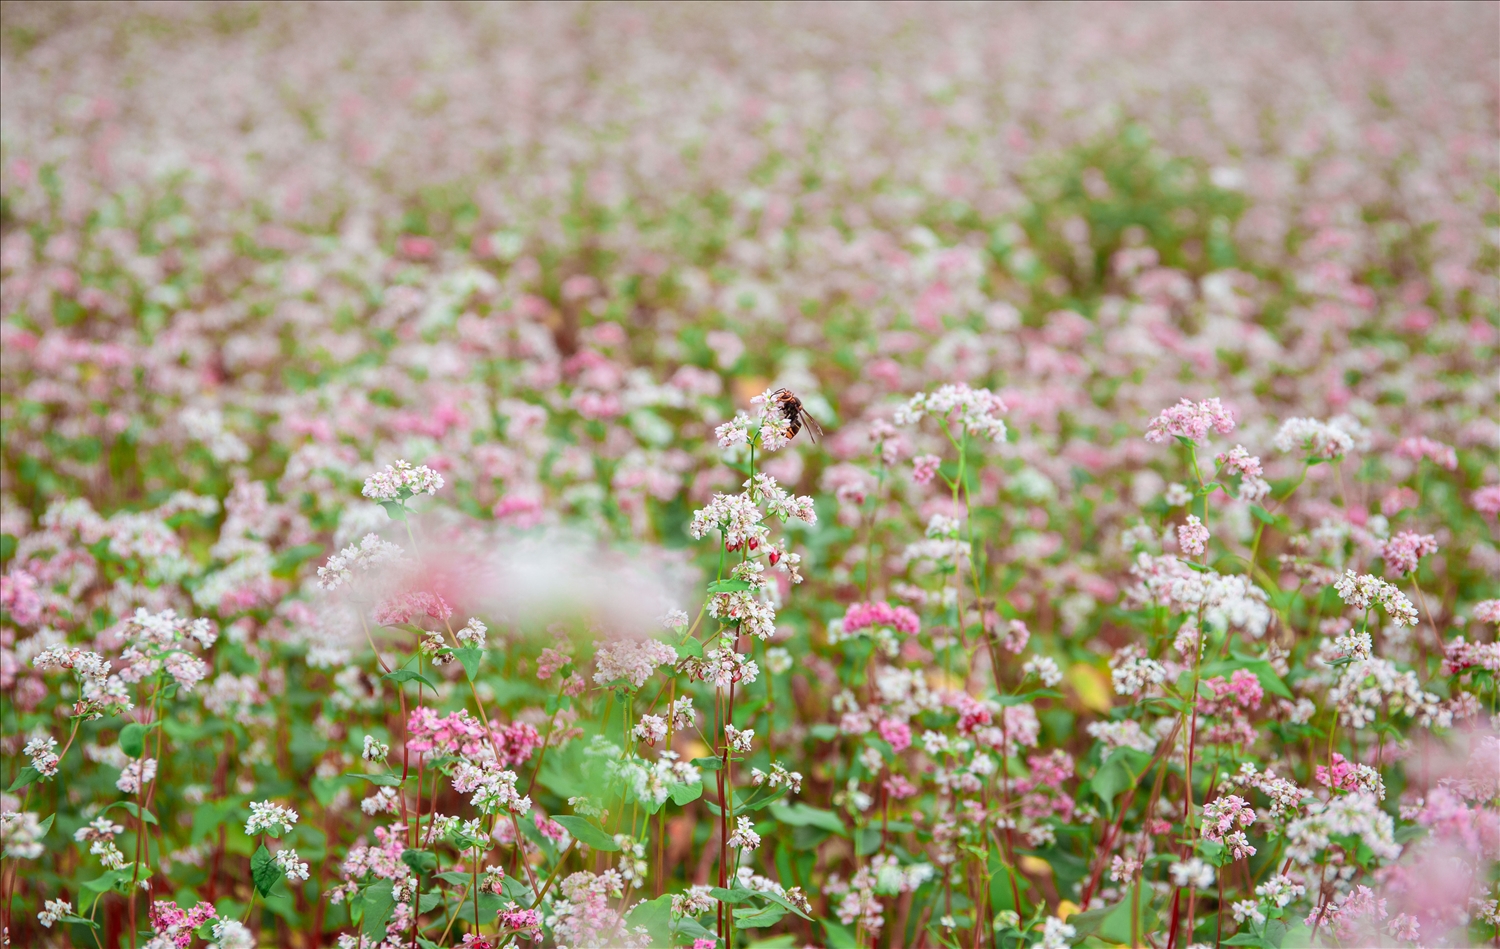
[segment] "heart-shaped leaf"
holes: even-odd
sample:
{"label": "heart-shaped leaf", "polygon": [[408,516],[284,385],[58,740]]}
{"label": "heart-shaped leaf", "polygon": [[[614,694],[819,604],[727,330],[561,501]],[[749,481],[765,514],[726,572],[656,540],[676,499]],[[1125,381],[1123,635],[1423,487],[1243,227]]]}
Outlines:
{"label": "heart-shaped leaf", "polygon": [[7,788],[7,792],[13,792],[25,787],[37,780],[41,777],[41,773],[35,768],[31,766],[27,766],[21,770],[14,782]]}
{"label": "heart-shaped leaf", "polygon": [[385,937],[386,925],[393,911],[395,904],[392,880],[382,879],[366,888],[363,893],[363,917],[361,927],[362,935],[367,939],[378,941]]}
{"label": "heart-shaped leaf", "polygon": [[464,668],[467,678],[472,682],[477,674],[483,655],[483,650],[477,647],[463,647],[453,649],[453,654]]}
{"label": "heart-shaped leaf", "polygon": [[148,732],[160,723],[154,723],[147,725],[133,722],[128,724],[121,730],[118,743],[122,751],[131,758],[140,758],[144,751],[145,740]]}
{"label": "heart-shaped leaf", "polygon": [[403,781],[397,776],[390,774],[377,774],[373,775],[354,773],[346,773],[346,776],[362,779],[378,786],[389,787],[400,787]]}
{"label": "heart-shaped leaf", "polygon": [[620,849],[614,838],[588,819],[574,815],[559,815],[551,818],[563,827],[579,842],[599,851],[616,851]]}
{"label": "heart-shaped leaf", "polygon": [[251,870],[252,880],[256,889],[262,897],[268,896],[272,888],[284,875],[284,871],[275,861],[274,857],[263,843],[251,857]]}

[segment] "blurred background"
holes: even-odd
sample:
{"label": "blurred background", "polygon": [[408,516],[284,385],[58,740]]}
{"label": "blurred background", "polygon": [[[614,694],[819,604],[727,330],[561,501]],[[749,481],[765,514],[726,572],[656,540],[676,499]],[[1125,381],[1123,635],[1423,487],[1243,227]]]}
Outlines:
{"label": "blurred background", "polygon": [[[843,462],[869,450],[868,427],[906,393],[957,380],[995,388],[1011,407],[1004,465],[986,474],[985,499],[1009,501],[995,529],[1017,565],[1016,603],[1081,624],[1127,561],[1104,541],[1164,489],[1139,435],[1146,419],[1181,396],[1224,398],[1254,451],[1285,416],[1349,416],[1377,450],[1420,434],[1463,448],[1495,446],[1497,8],[1496,4],[273,4],[269,3],[4,3],[0,164],[4,448],[0,479],[8,556],[51,504],[81,498],[104,515],[240,491],[278,504],[255,544],[211,548],[216,520],[191,544],[208,572],[194,597],[275,603],[326,539],[342,543],[381,522],[378,507],[344,503],[371,467],[403,457],[446,472],[457,512],[523,526],[563,520],[678,546],[692,505],[732,480],[708,432],[768,384],[790,385],[830,432],[818,450],[801,440],[770,469],[788,483],[834,495],[856,525],[870,474]],[[1420,461],[1370,458],[1352,476],[1363,510],[1393,515],[1411,502],[1371,493]],[[1493,454],[1468,452],[1451,486],[1427,497],[1460,523],[1466,492],[1497,477]],[[818,574],[841,583],[864,551],[830,539],[809,553]],[[1480,571],[1500,568],[1492,537],[1479,530],[1467,556]],[[893,502],[938,503],[909,482]],[[891,450],[895,462],[923,449],[916,435]]]}

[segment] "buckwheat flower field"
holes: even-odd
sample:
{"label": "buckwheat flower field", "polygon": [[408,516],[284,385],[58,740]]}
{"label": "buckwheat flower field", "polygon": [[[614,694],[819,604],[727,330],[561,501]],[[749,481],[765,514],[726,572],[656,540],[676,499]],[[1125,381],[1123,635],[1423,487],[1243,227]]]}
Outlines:
{"label": "buckwheat flower field", "polygon": [[0,918],[6,946],[154,949],[616,947],[901,949],[1500,946],[1500,7],[1494,3],[1278,4],[78,3],[0,7]]}

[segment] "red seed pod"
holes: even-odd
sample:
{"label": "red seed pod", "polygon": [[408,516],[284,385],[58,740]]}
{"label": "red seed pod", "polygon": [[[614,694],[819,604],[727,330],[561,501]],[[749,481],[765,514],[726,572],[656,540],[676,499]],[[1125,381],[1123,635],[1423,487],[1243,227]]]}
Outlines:
{"label": "red seed pod", "polygon": [[732,542],[727,544],[726,545],[726,549],[731,552],[737,551],[740,547],[740,542]]}
{"label": "red seed pod", "polygon": [[773,566],[777,564],[781,556],[779,551],[773,549],[769,554],[768,559],[770,564]]}
{"label": "red seed pod", "polygon": [[754,538],[750,538],[747,542],[748,549],[752,551],[756,550],[758,548],[759,544],[758,540]]}

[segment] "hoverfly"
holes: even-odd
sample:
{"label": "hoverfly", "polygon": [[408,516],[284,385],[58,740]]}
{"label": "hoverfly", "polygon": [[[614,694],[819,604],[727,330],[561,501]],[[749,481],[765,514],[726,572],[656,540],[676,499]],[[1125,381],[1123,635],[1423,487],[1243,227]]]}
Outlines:
{"label": "hoverfly", "polygon": [[814,443],[824,434],[820,426],[805,409],[800,399],[788,389],[780,388],[771,393],[770,402],[780,407],[783,419],[790,423],[790,437],[794,438],[805,424]]}

